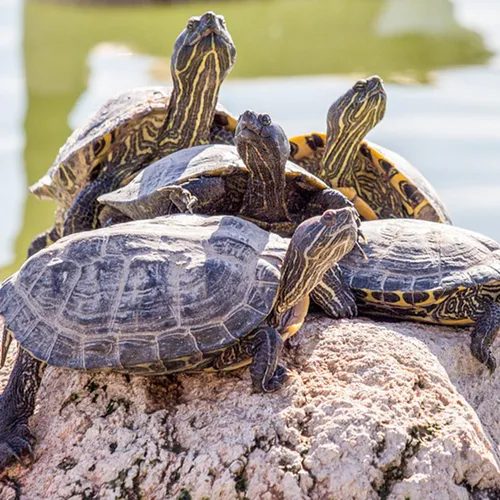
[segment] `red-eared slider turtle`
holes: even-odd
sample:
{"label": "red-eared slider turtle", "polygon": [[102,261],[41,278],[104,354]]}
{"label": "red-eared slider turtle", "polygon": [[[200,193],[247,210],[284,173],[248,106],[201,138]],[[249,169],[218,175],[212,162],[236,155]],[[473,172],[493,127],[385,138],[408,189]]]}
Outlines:
{"label": "red-eared slider turtle", "polygon": [[[113,209],[121,213],[117,220],[123,220],[124,216],[133,219],[145,219],[180,211],[188,211],[207,214],[236,214],[251,220],[262,228],[289,236],[301,221],[322,213],[329,208],[339,208],[353,205],[342,194],[329,188],[324,182],[292,162],[287,161],[290,151],[290,146],[285,133],[279,125],[273,123],[268,115],[247,111],[239,118],[235,136],[236,146],[222,145],[199,146],[177,152],[147,167],[129,184],[118,190],[100,197],[99,202]],[[101,223],[105,224],[113,212],[106,207],[101,216]]]}
{"label": "red-eared slider turtle", "polygon": [[286,369],[278,364],[283,341],[299,329],[307,312],[309,295],[326,270],[353,248],[358,236],[357,213],[352,207],[326,212],[301,224],[290,241],[268,232],[241,218],[229,216],[210,217],[184,214],[144,221],[137,221],[70,236],[37,253],[0,287],[0,318],[2,322],[2,365],[12,336],[20,343],[20,351],[7,387],[0,399],[0,471],[11,458],[31,449],[28,419],[33,411],[43,363],[83,370],[109,370],[147,375],[193,371],[234,369],[249,363],[252,382],[259,391],[278,390],[286,376]]}
{"label": "red-eared slider turtle", "polygon": [[[81,203],[95,204],[95,199],[110,186],[115,189],[134,176],[140,169],[158,159],[178,150],[200,144],[215,142],[231,143],[236,121],[217,102],[220,85],[232,68],[235,61],[236,50],[223,18],[209,11],[204,16],[191,18],[175,42],[171,62],[173,89],[159,87],[132,90],[110,100],[82,127],[74,131],[60,151],[49,172],[30,189],[36,197],[57,200],[62,208],[67,210],[78,196]],[[31,253],[59,238],[65,210],[59,210],[55,228],[41,236],[35,242]]]}
{"label": "red-eared slider turtle", "polygon": [[367,133],[381,121],[385,113],[387,97],[381,79],[375,75],[365,80],[360,80],[342,96],[333,103],[328,112],[326,134],[316,133],[291,138],[291,159],[319,177],[332,187],[339,190],[352,201],[363,219],[367,220],[391,218],[410,218],[427,220],[444,223],[451,223],[451,219],[445,206],[432,186],[419,171],[401,156],[388,149],[371,142],[364,140]]}
{"label": "red-eared slider turtle", "polygon": [[447,325],[465,326],[473,324],[471,348],[472,354],[493,372],[497,364],[490,348],[500,326],[500,244],[478,233],[447,225],[426,221],[393,219],[361,223],[361,228],[367,239],[363,249],[369,259],[364,261],[356,250],[343,259],[340,264],[344,281],[354,293],[361,314]]}

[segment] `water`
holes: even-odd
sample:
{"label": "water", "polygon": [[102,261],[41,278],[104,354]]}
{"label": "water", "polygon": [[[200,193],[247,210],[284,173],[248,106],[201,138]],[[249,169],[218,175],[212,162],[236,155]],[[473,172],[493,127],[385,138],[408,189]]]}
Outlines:
{"label": "water", "polygon": [[[500,229],[495,219],[500,207],[500,63],[500,6],[496,0],[366,0],[309,1],[309,13],[303,10],[303,1],[279,0],[194,4],[170,7],[114,8],[70,7],[28,2],[24,18],[24,55],[21,48],[22,0],[0,0],[0,158],[3,180],[0,186],[1,222],[0,261],[2,278],[20,266],[32,237],[52,223],[54,205],[26,196],[26,187],[45,173],[73,126],[80,124],[106,99],[120,91],[137,86],[164,83],[168,76],[167,57],[174,39],[189,16],[211,8],[225,15],[238,50],[238,60],[230,79],[222,85],[221,100],[235,115],[248,108],[268,113],[292,135],[325,128],[325,113],[331,102],[360,76],[378,73],[387,81],[388,107],[385,119],[368,137],[404,155],[426,175],[447,203],[455,224],[482,232],[500,241]],[[301,22],[301,31],[296,30],[298,16]]]}

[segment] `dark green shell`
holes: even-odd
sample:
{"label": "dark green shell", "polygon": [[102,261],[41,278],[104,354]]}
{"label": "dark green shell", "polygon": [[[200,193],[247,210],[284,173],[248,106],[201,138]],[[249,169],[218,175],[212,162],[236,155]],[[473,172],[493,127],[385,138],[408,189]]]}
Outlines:
{"label": "dark green shell", "polygon": [[[89,181],[89,175],[92,169],[102,161],[102,156],[108,149],[112,141],[128,141],[132,144],[131,153],[142,154],[151,148],[160,129],[164,123],[171,92],[169,87],[156,87],[136,89],[121,94],[117,97],[109,100],[90,118],[87,124],[75,130],[64,144],[46,175],[30,188],[31,192],[41,199],[53,199],[69,207],[76,196]],[[234,133],[237,121],[218,103],[211,132],[215,142],[223,127]],[[148,129],[149,142],[139,130]]]}
{"label": "dark green shell", "polygon": [[498,299],[500,292],[500,244],[480,234],[453,226],[426,221],[402,219],[363,222],[361,228],[368,241],[363,247],[368,259],[364,260],[358,251],[354,251],[343,259],[340,263],[345,283],[349,285],[358,298],[362,312],[415,319],[444,324],[467,324],[472,322],[482,294]]}
{"label": "dark green shell", "polygon": [[0,309],[7,326],[21,346],[37,358],[54,365],[87,370],[98,369],[155,374],[208,368],[225,349],[237,343],[263,321],[270,311],[278,287],[281,264],[288,244],[286,240],[262,230],[251,223],[235,217],[210,217],[190,215],[176,215],[147,221],[132,222],[64,238],[30,258],[19,271],[3,283],[0,289]]}
{"label": "dark green shell", "polygon": [[[205,177],[243,177],[242,182],[232,181],[231,189],[240,190],[239,195],[243,197],[248,170],[238,154],[235,146],[225,145],[205,145],[178,151],[150,165],[143,170],[127,185],[111,193],[99,197],[99,203],[113,207],[133,219],[143,219],[155,217],[164,214],[165,207],[157,202],[163,188],[175,185],[179,185],[189,180]],[[294,195],[297,188],[310,193],[329,188],[325,183],[301,167],[291,162],[287,162],[286,167],[287,188],[289,197]]]}

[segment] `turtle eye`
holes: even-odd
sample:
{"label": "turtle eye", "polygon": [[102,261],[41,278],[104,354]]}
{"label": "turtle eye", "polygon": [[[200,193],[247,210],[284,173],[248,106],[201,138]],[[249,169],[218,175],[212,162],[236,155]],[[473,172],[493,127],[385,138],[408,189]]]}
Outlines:
{"label": "turtle eye", "polygon": [[324,222],[329,223],[333,223],[336,219],[337,217],[335,211],[331,210],[328,210],[324,212],[322,218]]}
{"label": "turtle eye", "polygon": [[195,28],[197,24],[198,23],[194,20],[189,20],[186,27],[188,31],[193,31]]}
{"label": "turtle eye", "polygon": [[353,89],[356,91],[361,91],[367,88],[367,80],[362,79],[364,80],[360,80],[354,84]]}
{"label": "turtle eye", "polygon": [[259,116],[259,121],[263,126],[267,126],[271,125],[272,121],[270,116],[267,114],[262,114],[260,115]]}

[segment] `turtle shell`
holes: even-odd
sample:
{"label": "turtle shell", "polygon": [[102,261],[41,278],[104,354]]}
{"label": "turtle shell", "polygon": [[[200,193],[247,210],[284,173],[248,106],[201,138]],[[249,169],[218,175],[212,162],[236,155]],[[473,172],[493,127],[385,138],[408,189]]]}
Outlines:
{"label": "turtle shell", "polygon": [[[371,208],[375,211],[379,218],[413,218],[445,223],[451,223],[451,217],[444,203],[427,179],[423,176],[421,172],[400,155],[389,149],[369,141],[362,141],[358,155],[355,170],[357,190],[360,194],[369,193],[368,199],[373,198]],[[326,142],[326,133],[313,133],[307,135],[297,136],[290,139],[291,149],[290,160],[302,166],[315,175],[319,175]]]}
{"label": "turtle shell", "polygon": [[[100,203],[113,207],[133,219],[144,219],[164,215],[168,207],[158,202],[163,188],[170,186],[183,184],[187,181],[200,178],[217,177],[233,178],[229,188],[234,190],[234,204],[229,204],[227,199],[223,199],[224,212],[228,213],[233,205],[235,214],[239,209],[246,185],[248,170],[238,153],[234,145],[212,145],[198,146],[178,151],[150,165],[144,169],[127,185],[113,192],[103,195],[98,199]],[[329,188],[324,182],[293,162],[288,161],[286,165],[286,175],[288,200],[294,194],[298,187],[302,190],[310,193]],[[241,176],[240,182],[234,180]],[[298,202],[294,203],[299,206]]]}
{"label": "turtle shell", "polygon": [[23,348],[37,358],[54,365],[87,370],[95,369],[156,374],[208,368],[222,351],[238,342],[263,321],[270,311],[278,288],[281,265],[288,242],[242,219],[229,216],[211,217],[191,215],[174,215],[153,220],[128,223],[66,237],[30,258],[19,271],[3,283],[0,289],[0,311],[8,328]]}
{"label": "turtle shell", "polygon": [[[129,141],[142,151],[152,150],[151,141],[155,141],[157,134],[164,123],[171,92],[169,87],[156,87],[135,89],[121,94],[117,97],[109,100],[91,117],[87,124],[75,130],[64,144],[46,175],[30,187],[30,191],[40,199],[56,200],[68,208],[78,193],[96,174],[93,170],[107,155],[113,142]],[[211,142],[231,142],[236,126],[236,119],[218,103],[211,132]],[[147,140],[141,132],[147,120]],[[222,129],[228,132],[223,134]]]}
{"label": "turtle shell", "polygon": [[362,312],[382,313],[388,316],[403,317],[439,323],[459,324],[470,322],[477,304],[477,295],[486,288],[491,288],[492,294],[497,295],[500,290],[500,244],[480,234],[453,226],[426,221],[406,219],[391,219],[363,222],[361,228],[368,242],[363,247],[368,259],[364,260],[358,251],[354,251],[343,259],[340,263],[345,283],[349,285],[359,300]]}

